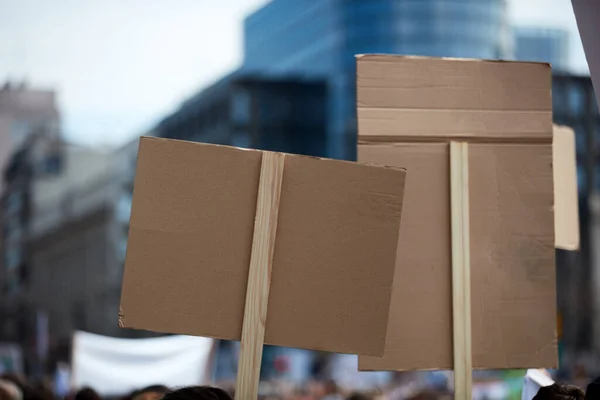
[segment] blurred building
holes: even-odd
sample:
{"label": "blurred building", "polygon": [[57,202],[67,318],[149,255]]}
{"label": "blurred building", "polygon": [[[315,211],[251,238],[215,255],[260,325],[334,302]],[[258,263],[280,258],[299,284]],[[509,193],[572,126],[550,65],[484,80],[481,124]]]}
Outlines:
{"label": "blurred building", "polygon": [[568,70],[569,52],[569,34],[567,30],[555,28],[529,27],[516,27],[514,31],[515,41],[515,56],[517,60],[525,61],[546,62],[550,63],[554,72],[564,72]]}
{"label": "blurred building", "polygon": [[134,164],[137,151],[137,141],[116,152],[105,149],[93,149],[69,144],[58,138],[49,139],[46,135],[32,135],[13,157],[5,174],[7,184],[2,203],[5,215],[12,213],[17,199],[22,199],[17,204],[23,216],[19,225],[12,224],[10,219],[4,218],[4,227],[7,259],[11,259],[15,235],[19,240],[17,269],[8,276],[5,289],[0,340],[22,344],[29,372],[43,362],[58,359],[67,360],[72,330],[83,330],[117,337],[132,333],[118,329],[118,308],[131,200]]}
{"label": "blurred building", "polygon": [[506,0],[355,0],[351,1],[323,0],[308,3],[296,0],[273,0],[246,18],[244,25],[244,61],[241,69],[274,75],[294,73],[325,78],[329,87],[326,155],[333,158],[356,159],[356,134],[355,55],[366,53],[389,53],[428,56],[465,57],[493,59],[511,57],[511,33],[508,21]]}
{"label": "blurred building", "polygon": [[558,73],[553,75],[553,114],[555,123],[573,127],[576,137],[577,165],[581,237],[581,250],[577,252],[568,252],[558,251],[557,258],[558,304],[562,325],[563,340],[566,362],[569,363],[580,354],[589,353],[593,350],[600,351],[600,311],[598,307],[600,299],[600,278],[597,274],[600,268],[600,209],[595,207],[597,194],[600,189],[600,160],[597,155],[600,142],[600,114],[595,98],[590,77]]}
{"label": "blurred building", "polygon": [[[25,234],[24,226],[28,217],[28,212],[25,206],[30,195],[28,184],[29,176],[33,174],[32,170],[19,168],[20,160],[26,155],[20,149],[32,135],[44,136],[51,141],[58,137],[60,118],[55,93],[49,90],[31,89],[24,83],[7,82],[0,87],[0,198],[6,188],[5,175],[11,175],[11,195],[4,197],[0,207],[0,221],[3,229],[0,233],[0,321],[6,311],[9,300],[5,295],[10,291],[14,290],[25,277],[26,272],[22,257],[25,250],[23,239]],[[3,323],[5,329],[15,331],[18,327]],[[11,158],[15,161],[11,165]]]}
{"label": "blurred building", "polygon": [[[56,102],[56,96],[54,91],[48,90],[31,89],[24,83],[18,84],[7,82],[0,89],[0,171],[4,170],[13,152],[18,150],[33,131],[43,129],[45,133],[49,135],[58,136],[60,117]],[[3,183],[0,179],[0,189]]]}
{"label": "blurred building", "polygon": [[154,134],[161,137],[262,149],[312,155],[322,155],[325,144],[325,119],[327,114],[326,99],[326,84],[322,81],[297,77],[264,78],[256,75],[250,76],[237,71],[225,77],[218,82],[189,99],[174,113],[163,119],[154,129]]}

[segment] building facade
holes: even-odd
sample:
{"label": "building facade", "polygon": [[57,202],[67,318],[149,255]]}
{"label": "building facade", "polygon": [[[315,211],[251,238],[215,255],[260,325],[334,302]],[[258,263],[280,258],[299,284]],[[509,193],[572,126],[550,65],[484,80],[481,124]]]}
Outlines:
{"label": "building facade", "polygon": [[356,156],[356,122],[355,55],[367,53],[390,53],[410,55],[483,58],[487,59],[510,58],[512,41],[505,0],[353,0],[321,0],[310,4],[297,0],[273,0],[245,19],[244,27],[244,60],[242,69],[275,75],[291,73],[323,78],[327,80],[329,96],[326,156],[354,160]]}
{"label": "building facade", "polygon": [[550,63],[554,72],[565,72],[568,70],[569,52],[569,34],[567,30],[556,28],[528,27],[515,27],[514,31],[515,49],[515,56],[516,60],[524,61],[545,62]]}
{"label": "building facade", "polygon": [[237,71],[216,83],[185,102],[178,110],[161,121],[154,129],[154,134],[161,137],[228,145],[319,156],[325,154],[325,126],[327,111],[326,85],[323,81],[298,77],[263,78],[259,76],[250,76]]}
{"label": "building facade", "polygon": [[0,171],[3,171],[13,153],[21,148],[29,136],[35,131],[43,130],[46,134],[58,137],[60,121],[60,117],[56,101],[56,95],[54,91],[48,90],[31,89],[24,83],[15,84],[7,81],[0,89]]}
{"label": "building facade", "polygon": [[[4,296],[8,301],[2,304],[0,340],[19,344],[23,350],[28,373],[41,372],[47,363],[52,366],[57,361],[68,361],[71,337],[74,329],[112,336],[140,336],[135,332],[120,330],[118,326],[118,309],[128,227],[134,164],[137,151],[137,141],[116,152],[105,149],[94,149],[71,145],[59,139],[50,141],[45,135],[31,137],[14,156],[6,173],[7,184],[2,203],[4,214],[10,214],[15,207],[13,199],[24,193],[18,206],[25,216],[18,227],[20,254],[18,273],[6,281]],[[5,249],[10,250],[15,229],[8,218],[4,218]]]}

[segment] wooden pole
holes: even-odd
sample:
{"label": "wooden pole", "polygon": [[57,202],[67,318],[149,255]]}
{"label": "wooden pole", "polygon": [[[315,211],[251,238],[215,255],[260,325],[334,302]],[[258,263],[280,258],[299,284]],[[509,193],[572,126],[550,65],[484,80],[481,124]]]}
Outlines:
{"label": "wooden pole", "polygon": [[258,192],[252,247],[246,297],[244,317],[235,396],[236,400],[246,400],[257,399],[266,322],[271,275],[278,216],[279,203],[281,190],[285,156],[279,153],[263,152]]}
{"label": "wooden pole", "polygon": [[455,400],[466,400],[472,398],[472,360],[471,337],[470,264],[470,235],[469,212],[468,144],[464,142],[450,142],[451,213],[452,261],[453,326],[454,372],[454,378]]}

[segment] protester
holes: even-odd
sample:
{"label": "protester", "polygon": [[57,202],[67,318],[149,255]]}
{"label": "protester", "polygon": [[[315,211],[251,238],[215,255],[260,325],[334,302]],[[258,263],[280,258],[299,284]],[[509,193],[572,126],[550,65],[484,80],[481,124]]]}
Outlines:
{"label": "protester", "polygon": [[600,377],[599,377],[589,384],[588,384],[585,396],[585,400],[600,400]]}
{"label": "protester", "polygon": [[569,385],[560,383],[554,383],[553,385],[540,388],[533,400],[585,400],[585,395],[583,391],[578,387],[573,385]]}
{"label": "protester", "polygon": [[232,400],[232,397],[228,393],[221,389],[207,386],[192,386],[168,392],[162,397],[162,400]]}

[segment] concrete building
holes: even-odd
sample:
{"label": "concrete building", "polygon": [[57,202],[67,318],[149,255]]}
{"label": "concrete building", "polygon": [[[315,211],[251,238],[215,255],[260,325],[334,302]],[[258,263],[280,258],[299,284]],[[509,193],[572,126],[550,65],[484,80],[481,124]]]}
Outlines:
{"label": "concrete building", "polygon": [[[56,101],[56,95],[54,91],[33,89],[29,88],[25,83],[15,84],[7,82],[0,89],[0,171],[4,170],[13,152],[18,150],[33,131],[43,129],[46,133],[57,137],[59,132],[60,117]],[[0,188],[3,184],[0,180]]]}
{"label": "concrete building", "polygon": [[[5,193],[4,212],[9,211],[18,187],[26,187],[28,193],[22,206],[27,216],[21,225],[21,247],[27,250],[21,253],[21,269],[16,284],[10,285],[4,296],[11,300],[5,307],[0,339],[20,343],[24,350],[28,371],[42,362],[60,360],[67,361],[71,335],[74,330],[84,330],[100,334],[115,336],[139,335],[134,332],[123,331],[118,328],[118,308],[128,226],[134,163],[137,152],[137,140],[119,150],[85,148],[56,140],[50,145],[46,136],[35,136],[13,158],[11,171],[24,171],[28,173],[7,173],[8,185]],[[30,173],[38,170],[35,165],[57,165],[52,174]],[[42,353],[36,343],[47,342]],[[9,237],[13,230],[4,228]],[[43,162],[55,158],[54,163]],[[44,325],[40,332],[40,320]]]}
{"label": "concrete building", "polygon": [[566,29],[535,27],[519,26],[514,28],[515,48],[515,59],[522,61],[547,62],[551,64],[554,72],[567,72],[569,65],[569,33]]}

